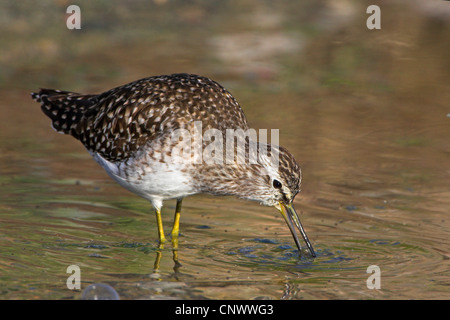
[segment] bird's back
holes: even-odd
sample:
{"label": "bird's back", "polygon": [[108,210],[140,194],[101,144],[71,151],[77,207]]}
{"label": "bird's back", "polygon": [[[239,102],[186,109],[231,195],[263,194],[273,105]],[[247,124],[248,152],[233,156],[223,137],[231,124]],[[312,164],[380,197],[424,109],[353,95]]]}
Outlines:
{"label": "bird's back", "polygon": [[186,128],[196,121],[202,121],[203,131],[213,128],[223,131],[227,129],[248,129],[247,121],[243,112],[238,103],[228,91],[216,82],[201,76],[186,74],[173,74],[146,78],[118,87],[97,95],[85,95],[72,92],[49,89],[41,89],[39,93],[33,93],[32,97],[41,104],[42,111],[52,120],[52,126],[56,131],[71,135],[82,142],[85,147],[90,151],[98,154],[109,161],[124,161],[148,142],[156,139],[157,137],[181,128]]}

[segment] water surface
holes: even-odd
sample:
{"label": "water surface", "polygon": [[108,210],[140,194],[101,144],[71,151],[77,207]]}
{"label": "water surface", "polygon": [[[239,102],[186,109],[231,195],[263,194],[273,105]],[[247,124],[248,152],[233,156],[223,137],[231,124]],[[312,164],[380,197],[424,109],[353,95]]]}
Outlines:
{"label": "water surface", "polygon": [[[0,298],[5,299],[81,299],[82,290],[95,283],[107,283],[124,299],[450,299],[450,234],[449,230],[450,186],[450,117],[448,83],[448,16],[414,4],[399,17],[396,4],[383,8],[383,31],[369,33],[365,26],[365,10],[355,1],[337,1],[335,7],[321,6],[310,0],[300,4],[258,5],[242,2],[242,6],[197,4],[180,10],[169,4],[116,4],[99,16],[99,8],[84,2],[85,22],[83,31],[72,33],[60,26],[57,5],[47,2],[47,21],[39,10],[25,21],[27,7],[19,4],[1,5],[16,19],[2,17],[1,24],[11,32],[2,40],[0,104]],[[75,139],[55,133],[37,105],[29,98],[30,91],[49,86],[76,91],[97,92],[146,76],[175,72],[192,72],[209,76],[224,84],[240,102],[253,128],[280,128],[280,142],[293,153],[303,168],[303,188],[294,203],[318,256],[314,259],[298,252],[281,215],[274,209],[229,197],[191,196],[184,201],[177,263],[170,243],[158,251],[155,216],[149,203],[114,184]],[[81,272],[81,290],[69,290],[66,285],[69,265],[79,265]],[[377,265],[381,271],[381,289],[367,289],[368,266]],[[165,230],[169,233],[176,202],[168,201],[163,208]]]}

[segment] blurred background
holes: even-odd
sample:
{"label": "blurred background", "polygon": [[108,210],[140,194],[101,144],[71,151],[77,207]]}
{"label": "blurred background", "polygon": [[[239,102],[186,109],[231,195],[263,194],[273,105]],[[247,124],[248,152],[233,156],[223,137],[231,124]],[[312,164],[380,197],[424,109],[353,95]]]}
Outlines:
{"label": "blurred background", "polygon": [[[81,299],[81,291],[66,289],[66,266],[78,264],[82,271],[82,289],[96,282],[109,283],[123,298],[164,299],[431,299],[450,298],[450,234],[449,230],[450,182],[450,2],[437,0],[371,1],[352,0],[256,1],[159,0],[149,1],[5,1],[0,2],[0,291],[1,299]],[[280,144],[288,148],[300,163],[304,173],[302,193],[296,198],[297,211],[302,211],[302,222],[319,256],[314,260],[299,255],[277,210],[235,199],[197,196],[186,199],[182,218],[179,257],[182,267],[175,266],[169,246],[163,253],[159,270],[153,267],[157,252],[156,229],[150,204],[113,183],[75,139],[55,133],[29,93],[45,87],[86,93],[98,93],[143,77],[180,72],[193,73],[210,77],[225,86],[241,104],[252,128],[280,129]],[[383,275],[380,291],[366,288],[367,266],[378,265]],[[81,30],[68,30],[66,8],[73,3],[81,8]],[[373,3],[381,8],[381,29],[368,30],[366,8]],[[165,205],[164,222],[168,231],[175,203]]]}

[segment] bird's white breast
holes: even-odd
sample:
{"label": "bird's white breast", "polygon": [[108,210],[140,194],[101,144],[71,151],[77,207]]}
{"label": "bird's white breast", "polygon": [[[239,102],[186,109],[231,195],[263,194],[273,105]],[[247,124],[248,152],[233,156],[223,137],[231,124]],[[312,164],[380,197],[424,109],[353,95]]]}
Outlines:
{"label": "bird's white breast", "polygon": [[109,175],[123,187],[136,194],[149,200],[157,208],[161,208],[163,200],[170,199],[179,198],[196,193],[195,187],[192,182],[191,175],[186,171],[181,169],[177,163],[164,163],[159,161],[155,161],[130,158],[125,162],[112,162],[105,159],[97,153],[90,153],[93,157],[106,171]]}

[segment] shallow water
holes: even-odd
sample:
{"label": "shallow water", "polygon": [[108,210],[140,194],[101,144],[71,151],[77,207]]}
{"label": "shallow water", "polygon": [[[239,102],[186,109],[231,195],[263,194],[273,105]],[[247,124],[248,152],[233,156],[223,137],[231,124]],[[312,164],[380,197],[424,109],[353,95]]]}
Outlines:
{"label": "shallow water", "polygon": [[[160,45],[149,57],[128,61],[124,59],[130,51],[149,48],[132,37],[125,40],[119,31],[116,38],[105,41],[101,27],[97,31],[101,40],[90,49],[83,48],[73,60],[74,65],[96,65],[94,69],[49,68],[49,61],[38,61],[42,67],[30,67],[31,63],[16,56],[3,79],[0,97],[0,299],[81,299],[83,290],[93,283],[107,283],[124,299],[450,299],[450,233],[449,228],[450,188],[450,118],[447,61],[443,54],[445,31],[430,38],[436,18],[427,16],[419,9],[406,13],[404,19],[428,24],[429,29],[411,30],[387,13],[384,34],[367,40],[367,34],[353,25],[343,27],[343,45],[334,40],[336,29],[324,27],[311,32],[312,21],[306,26],[290,16],[286,8],[272,8],[272,15],[263,7],[254,16],[270,25],[251,25],[261,34],[280,35],[281,43],[290,37],[301,39],[297,45],[285,47],[282,57],[274,57],[271,50],[249,58],[268,62],[264,65],[243,63],[248,69],[234,68],[239,62],[223,60],[224,54],[204,57],[200,39],[188,43],[180,37],[150,40]],[[158,251],[155,217],[149,203],[116,185],[73,138],[57,134],[50,127],[49,122],[29,96],[29,92],[41,86],[57,86],[63,89],[98,91],[147,75],[183,71],[191,64],[195,72],[206,74],[225,84],[240,103],[254,128],[280,128],[280,142],[295,155],[304,172],[302,192],[296,197],[295,206],[317,254],[315,260],[298,252],[283,219],[276,210],[230,197],[193,196],[184,199],[177,262],[170,242]],[[215,30],[205,41],[216,50],[247,26],[248,19],[240,17],[233,28],[225,30],[226,21],[240,8],[229,8],[215,15]],[[206,5],[178,17],[181,25],[204,36],[202,27]],[[67,53],[61,48],[52,49],[52,39],[62,39],[47,30],[36,50],[55,50],[55,65],[62,66]],[[69,265],[78,265],[81,271],[81,290],[69,290],[66,284]],[[367,289],[367,267],[377,265],[381,271],[381,289]],[[166,232],[170,231],[175,205],[175,201],[168,201],[162,209]],[[103,62],[97,49],[110,41],[116,50],[106,53]],[[121,71],[110,79],[105,74],[113,63]],[[320,20],[322,9],[310,4],[311,15]],[[24,23],[12,26],[17,34],[31,29]],[[11,40],[2,46],[12,49],[19,47],[19,40]],[[182,47],[187,51],[178,60],[173,48]],[[410,50],[419,47],[424,38],[430,41],[424,50]],[[160,29],[172,35],[172,29],[158,21]],[[92,41],[98,39],[87,29],[83,35]],[[121,32],[127,34],[140,29],[133,25]],[[148,70],[134,69],[133,64],[151,66]],[[226,58],[247,59],[230,53]],[[3,52],[2,61],[13,58]],[[151,62],[158,58],[158,67]],[[25,80],[20,74],[30,74]],[[392,44],[401,40],[404,45]]]}

